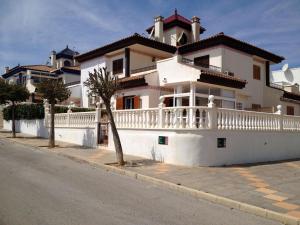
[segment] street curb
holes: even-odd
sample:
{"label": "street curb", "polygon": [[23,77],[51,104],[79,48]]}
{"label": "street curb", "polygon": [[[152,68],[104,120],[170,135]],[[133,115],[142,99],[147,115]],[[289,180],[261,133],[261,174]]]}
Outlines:
{"label": "street curb", "polygon": [[76,156],[71,156],[67,154],[63,153],[58,153],[58,154],[68,158],[82,161],[91,165],[97,166],[106,170],[106,171],[110,171],[121,175],[125,175],[134,178],[138,180],[149,182],[158,185],[163,186],[169,189],[178,191],[185,194],[195,197],[199,199],[203,199],[213,203],[215,203],[251,214],[280,222],[287,225],[300,225],[300,220],[296,218],[280,213],[259,207],[237,201],[224,197],[201,191],[184,186],[175,184],[170,182],[159,179],[124,169],[118,168],[114,166],[107,165],[89,161],[80,157]]}
{"label": "street curb", "polygon": [[[107,171],[110,171],[121,175],[125,175],[133,178],[139,180],[166,187],[166,188],[180,192],[197,198],[198,199],[203,199],[213,203],[215,203],[251,214],[262,217],[272,220],[280,222],[287,225],[300,225],[300,219],[295,218],[285,214],[280,213],[252,205],[216,195],[206,192],[190,188],[185,186],[179,185],[166,181],[138,173],[124,169],[118,168],[114,166],[107,165],[90,161],[78,156],[73,156],[63,153],[54,151],[52,152],[70,159],[74,161],[86,163],[95,166],[102,168]],[[5,139],[16,143],[21,144],[32,147],[36,149],[45,150],[44,148],[34,146],[14,140],[8,139],[4,137]]]}

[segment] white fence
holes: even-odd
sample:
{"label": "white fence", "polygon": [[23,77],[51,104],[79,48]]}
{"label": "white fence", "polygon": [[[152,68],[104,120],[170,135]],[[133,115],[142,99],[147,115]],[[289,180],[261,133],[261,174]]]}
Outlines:
{"label": "white fence", "polygon": [[[55,127],[59,127],[78,128],[94,128],[96,125],[95,120],[96,122],[96,112],[92,111],[93,112],[89,112],[71,113],[73,112],[55,114]],[[47,127],[51,126],[50,125],[50,116],[51,115],[47,114],[47,120],[46,118],[47,123]]]}
{"label": "white fence", "polygon": [[[220,108],[216,108],[213,102],[215,97],[210,96],[209,101],[210,101],[207,107],[202,106],[188,107],[163,107],[162,103],[158,108],[121,110],[117,110],[113,112],[114,117],[117,128],[148,129],[190,129],[197,130],[201,129],[212,130],[244,130],[267,131],[300,131],[300,116],[292,116],[282,115],[281,106],[277,106],[278,110],[275,114],[269,113],[258,112]],[[55,127],[78,128],[95,128],[97,122],[100,122],[100,110],[98,107],[96,111],[88,112],[72,113],[69,109],[68,113],[55,114]],[[46,125],[49,127],[50,123],[49,106],[45,106],[46,117],[45,118]]]}
{"label": "white fence", "polygon": [[127,110],[120,110],[114,111],[114,116],[117,128],[129,128],[140,129],[144,128],[153,129],[202,129],[235,130],[246,130],[269,131],[300,131],[300,116],[290,116],[282,115],[281,106],[278,106],[278,110],[275,114],[231,109],[220,108],[216,108],[213,102],[213,98],[212,95],[208,107],[163,107],[162,105],[158,108]]}

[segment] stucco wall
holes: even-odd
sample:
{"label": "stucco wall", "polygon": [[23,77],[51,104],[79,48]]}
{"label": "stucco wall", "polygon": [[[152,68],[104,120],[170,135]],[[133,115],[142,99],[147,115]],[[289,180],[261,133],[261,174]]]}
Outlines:
{"label": "stucco wall", "polygon": [[[299,146],[300,144],[299,133],[277,132],[237,131],[193,131],[175,130],[171,131],[163,130],[148,130],[118,129],[124,153],[153,159],[167,163],[190,166],[218,166],[245,163],[251,163],[273,161],[300,157],[300,151]],[[217,148],[217,138],[226,138],[226,148]],[[168,145],[162,145],[158,144],[158,136],[168,136]],[[109,149],[113,150],[114,146],[112,140],[112,135],[110,131],[109,136]]]}
{"label": "stucco wall", "polygon": [[222,67],[222,48],[220,47],[213,47],[215,48],[211,48],[203,50],[196,51],[185,55],[182,57],[187,58],[193,60],[194,58],[202,56],[209,55],[209,64],[214,66],[221,67]]}
{"label": "stucco wall", "polygon": [[[96,133],[94,128],[55,128],[55,139],[58,141],[62,141],[79,145],[90,147],[96,147]],[[39,137],[48,138],[49,133],[49,129],[44,126],[44,120],[16,120],[16,131],[22,133],[31,135]],[[4,121],[4,129],[11,130],[11,121]]]}
{"label": "stucco wall", "polygon": [[89,107],[88,101],[88,97],[87,93],[88,89],[83,83],[88,79],[89,72],[93,72],[94,69],[103,68],[101,67],[106,67],[106,61],[107,61],[105,57],[98,57],[91,60],[86,61],[82,63],[81,62],[80,68],[81,66],[81,79],[82,97],[82,106],[85,107]]}

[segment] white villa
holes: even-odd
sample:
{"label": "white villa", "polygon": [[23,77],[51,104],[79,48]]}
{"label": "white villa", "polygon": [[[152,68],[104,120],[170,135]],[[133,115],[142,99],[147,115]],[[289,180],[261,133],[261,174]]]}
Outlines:
{"label": "white villa", "polygon": [[[155,18],[154,25],[148,28],[149,38],[136,34],[77,56],[76,59],[80,62],[82,83],[86,80],[89,72],[98,67],[105,67],[120,78],[123,88],[117,95],[114,104],[116,109],[132,109],[157,107],[161,96],[165,96],[164,103],[168,106],[202,106],[207,105],[208,95],[214,95],[217,106],[222,108],[243,109],[268,112],[275,112],[275,105],[282,104],[283,112],[287,114],[287,108],[293,108],[295,115],[299,115],[300,95],[289,90],[279,90],[270,83],[270,65],[280,63],[284,58],[268,51],[220,33],[205,39],[200,38],[205,29],[200,24],[200,20],[197,16],[189,20],[180,15],[175,11],[174,15],[166,18],[159,16]],[[82,84],[82,106],[87,107],[92,106],[93,100],[88,98],[88,90]]]}
{"label": "white villa", "polygon": [[36,92],[36,84],[40,82],[44,79],[62,79],[64,84],[71,90],[71,95],[68,102],[72,102],[71,101],[80,106],[81,95],[80,74],[80,68],[75,56],[79,54],[78,52],[71,50],[67,45],[66,48],[57,53],[54,51],[51,52],[50,58],[50,63],[46,65],[19,65],[12,68],[6,67],[4,72],[1,76],[10,82],[25,85],[31,94],[31,102],[40,102],[41,100],[40,96]]}
{"label": "white villa", "polygon": [[[89,90],[83,84],[94,69],[105,67],[113,74],[119,77],[120,88],[112,101],[114,119],[121,141],[124,153],[149,158],[167,163],[192,166],[214,166],[261,162],[300,158],[299,146],[300,118],[300,101],[299,88],[283,88],[270,78],[270,65],[282,63],[283,57],[229,36],[222,33],[203,39],[202,35],[205,31],[198,17],[193,17],[190,21],[176,12],[166,19],[160,16],[156,17],[153,25],[147,29],[150,37],[145,37],[135,33],[131,36],[74,57],[80,63],[81,79],[82,107],[97,107],[95,112],[69,113],[55,114],[56,139],[87,146],[106,148],[114,151],[114,142],[108,123],[103,121],[101,115],[101,105],[98,99],[89,98]],[[49,123],[49,105],[45,103],[45,120],[19,121],[19,131],[47,138]],[[10,130],[10,122],[5,122],[3,126]]]}

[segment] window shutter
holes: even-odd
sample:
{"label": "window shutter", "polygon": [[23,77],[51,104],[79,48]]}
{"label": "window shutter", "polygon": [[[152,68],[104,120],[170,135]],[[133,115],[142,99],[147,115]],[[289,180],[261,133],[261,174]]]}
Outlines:
{"label": "window shutter", "polygon": [[134,96],[134,109],[139,109],[140,107],[140,97],[138,96]]}
{"label": "window shutter", "polygon": [[118,110],[122,110],[124,108],[123,105],[123,97],[118,97],[116,101],[116,109]]}

